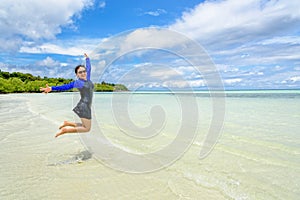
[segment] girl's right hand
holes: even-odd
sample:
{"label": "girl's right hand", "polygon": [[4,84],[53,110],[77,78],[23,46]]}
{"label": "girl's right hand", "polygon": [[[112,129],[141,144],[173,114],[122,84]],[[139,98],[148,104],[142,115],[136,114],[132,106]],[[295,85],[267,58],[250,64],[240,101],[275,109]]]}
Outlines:
{"label": "girl's right hand", "polygon": [[45,88],[41,87],[40,86],[40,91],[42,91],[42,92],[47,94],[48,93],[52,91],[52,88],[48,86],[48,85],[47,83]]}

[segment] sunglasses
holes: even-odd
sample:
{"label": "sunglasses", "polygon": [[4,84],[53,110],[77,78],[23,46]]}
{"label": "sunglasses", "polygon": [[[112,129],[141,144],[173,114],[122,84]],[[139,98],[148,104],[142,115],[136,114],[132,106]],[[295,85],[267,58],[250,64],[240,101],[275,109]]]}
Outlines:
{"label": "sunglasses", "polygon": [[78,71],[78,74],[86,73],[86,70],[81,70],[83,71]]}

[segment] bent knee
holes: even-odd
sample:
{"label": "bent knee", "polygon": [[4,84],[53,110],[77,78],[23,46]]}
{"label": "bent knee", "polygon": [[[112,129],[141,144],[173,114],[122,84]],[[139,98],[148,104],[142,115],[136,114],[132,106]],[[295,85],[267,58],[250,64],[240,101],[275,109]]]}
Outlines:
{"label": "bent knee", "polygon": [[84,126],[86,132],[89,132],[91,129],[90,125],[89,127],[85,126]]}

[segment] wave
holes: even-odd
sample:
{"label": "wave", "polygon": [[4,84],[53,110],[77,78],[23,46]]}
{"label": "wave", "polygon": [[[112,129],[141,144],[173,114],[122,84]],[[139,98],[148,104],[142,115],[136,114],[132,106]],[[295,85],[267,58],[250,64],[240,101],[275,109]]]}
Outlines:
{"label": "wave", "polygon": [[57,126],[59,126],[61,122],[60,122],[57,120],[52,119],[43,114],[42,114],[39,112],[34,110],[30,102],[28,100],[26,103],[29,113],[30,111],[33,115],[41,117],[43,119],[48,121],[53,124]]}

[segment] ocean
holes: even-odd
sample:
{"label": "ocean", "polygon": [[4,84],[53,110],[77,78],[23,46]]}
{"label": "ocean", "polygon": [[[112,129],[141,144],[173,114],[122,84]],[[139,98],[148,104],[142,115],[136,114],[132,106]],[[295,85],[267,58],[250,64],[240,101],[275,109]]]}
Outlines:
{"label": "ocean", "polygon": [[[214,104],[210,93],[201,91],[192,93],[184,92],[173,93],[163,92],[107,93],[94,93],[92,129],[90,133],[68,134],[53,138],[64,120],[80,122],[72,110],[79,98],[79,93],[19,94],[0,94],[0,129],[0,199],[175,199],[264,199],[298,199],[300,195],[300,90],[253,90],[251,91],[226,91],[223,99],[225,108],[221,110]],[[208,155],[200,157],[200,151],[208,145],[212,148]],[[209,144],[206,139],[213,134],[219,137],[212,137]],[[221,132],[211,133],[211,129],[218,130],[220,127]],[[219,116],[220,121],[214,121],[214,116]]]}

